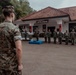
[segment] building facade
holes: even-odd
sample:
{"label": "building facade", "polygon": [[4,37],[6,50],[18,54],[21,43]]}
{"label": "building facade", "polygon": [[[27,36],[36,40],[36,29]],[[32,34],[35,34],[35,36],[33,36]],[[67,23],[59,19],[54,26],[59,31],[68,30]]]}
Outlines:
{"label": "building facade", "polygon": [[64,33],[66,30],[69,32],[73,29],[75,29],[76,32],[76,20],[75,22],[76,18],[76,9],[75,11],[76,7],[71,7],[59,9],[57,9],[50,7],[46,7],[48,8],[45,8],[41,10],[26,16],[22,18],[17,21],[15,21],[15,24],[19,25],[19,27],[22,31],[26,31],[24,30],[28,31],[31,30],[29,31],[34,32],[36,28],[38,28],[40,33],[43,33],[45,29],[47,31],[49,28],[50,30],[53,34],[54,29],[58,30],[62,30],[60,31]]}

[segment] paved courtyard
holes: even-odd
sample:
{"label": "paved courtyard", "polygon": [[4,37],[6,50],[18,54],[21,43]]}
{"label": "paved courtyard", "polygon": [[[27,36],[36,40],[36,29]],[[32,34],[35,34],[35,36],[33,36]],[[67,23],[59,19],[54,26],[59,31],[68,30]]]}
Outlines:
{"label": "paved courtyard", "polygon": [[67,45],[63,45],[65,44],[62,45],[56,44],[57,45],[53,44],[46,44],[38,45],[28,44],[28,42],[24,41],[23,41],[23,63],[24,67],[23,71],[23,75],[76,75],[76,45],[74,46],[69,45],[71,44]]}

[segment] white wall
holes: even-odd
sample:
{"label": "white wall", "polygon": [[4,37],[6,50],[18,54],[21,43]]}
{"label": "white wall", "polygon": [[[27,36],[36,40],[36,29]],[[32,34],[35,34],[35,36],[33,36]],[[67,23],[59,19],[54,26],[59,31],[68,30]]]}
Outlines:
{"label": "white wall", "polygon": [[[56,29],[59,28],[59,24],[63,25],[62,26],[62,30],[63,34],[67,29],[69,32],[69,24],[68,23],[64,23],[64,19],[65,21],[69,19],[67,18],[56,18],[54,19],[49,19],[49,22],[48,23],[42,23],[35,25],[39,27],[39,30],[42,34],[43,30],[42,32],[42,26],[45,24],[47,26],[45,27],[50,27],[55,26]],[[29,26],[31,26],[29,25],[34,26],[34,24],[35,24],[37,20],[33,20],[31,21],[22,21],[21,23],[19,22],[18,24],[24,24],[24,25],[28,24]],[[27,29],[28,31],[28,26]],[[46,29],[47,29],[47,28],[46,28]]]}
{"label": "white wall", "polygon": [[55,26],[57,30],[58,26],[56,21],[51,21],[45,26],[50,27],[54,27]]}
{"label": "white wall", "polygon": [[[49,23],[44,23],[39,24],[35,25],[39,27],[39,29],[40,33],[44,32],[42,30],[42,26],[45,24],[46,24],[46,30],[47,28],[47,27],[51,27],[55,26],[56,29],[59,28],[59,24],[63,23],[62,24],[62,30],[63,34],[67,29],[69,32],[69,24],[67,23],[62,22],[64,21],[57,23],[57,21],[52,20],[51,22],[51,19]],[[34,26],[34,23],[37,21],[28,21],[24,23],[27,24],[31,24],[31,26]]]}
{"label": "white wall", "polygon": [[62,30],[63,34],[66,30],[69,32],[69,24],[68,23],[64,23],[63,26],[63,32]]}
{"label": "white wall", "polygon": [[43,25],[46,25],[46,31],[48,27],[54,27],[54,25],[57,29],[58,27],[58,26],[55,20],[54,22],[52,21],[48,22],[50,23],[46,23],[36,24],[36,26],[38,26],[40,33],[44,32],[42,30]]}
{"label": "white wall", "polygon": [[[67,18],[66,20],[64,19],[64,20],[61,19],[61,20],[56,20],[58,25],[61,24],[62,27],[62,33],[64,33],[66,30],[69,32],[69,24],[64,22],[68,20]],[[65,20],[65,21],[64,20]]]}

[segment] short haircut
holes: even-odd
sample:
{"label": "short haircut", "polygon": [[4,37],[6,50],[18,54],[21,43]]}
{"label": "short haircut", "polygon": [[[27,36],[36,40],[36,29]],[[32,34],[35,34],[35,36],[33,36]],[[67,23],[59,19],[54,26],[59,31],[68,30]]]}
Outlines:
{"label": "short haircut", "polygon": [[10,13],[14,13],[14,7],[12,6],[7,6],[2,9],[2,10],[4,17],[10,16]]}

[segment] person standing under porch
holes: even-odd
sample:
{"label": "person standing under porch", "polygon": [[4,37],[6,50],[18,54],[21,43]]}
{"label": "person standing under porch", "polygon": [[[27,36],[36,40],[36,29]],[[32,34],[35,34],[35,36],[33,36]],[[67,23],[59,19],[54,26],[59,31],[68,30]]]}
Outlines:
{"label": "person standing under porch", "polygon": [[63,33],[60,31],[59,30],[58,36],[58,40],[59,44],[62,44]]}
{"label": "person standing under porch", "polygon": [[57,33],[56,28],[53,33],[54,44],[58,43],[57,42]]}
{"label": "person standing under porch", "polygon": [[25,31],[25,42],[27,39],[27,34],[28,36],[26,29]]}
{"label": "person standing under porch", "polygon": [[51,41],[51,33],[50,28],[47,33],[48,41],[49,44]]}
{"label": "person standing under porch", "polygon": [[47,42],[47,31],[45,29],[44,34],[44,38],[46,44]]}
{"label": "person standing under porch", "polygon": [[68,45],[69,41],[69,34],[67,30],[66,31],[64,34],[65,42],[66,45]]}
{"label": "person standing under porch", "polygon": [[35,30],[34,36],[35,34],[36,41],[40,40],[39,39],[39,31],[37,27]]}
{"label": "person standing under porch", "polygon": [[70,34],[71,42],[72,46],[73,45],[75,44],[76,32],[73,30],[75,29],[73,29]]}

